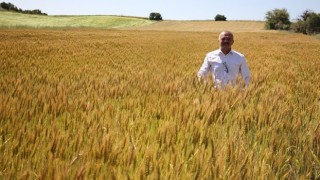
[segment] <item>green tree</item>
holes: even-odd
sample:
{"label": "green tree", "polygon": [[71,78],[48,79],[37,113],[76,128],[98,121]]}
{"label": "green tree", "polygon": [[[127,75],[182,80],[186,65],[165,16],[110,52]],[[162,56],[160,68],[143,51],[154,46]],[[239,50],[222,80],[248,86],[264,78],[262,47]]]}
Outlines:
{"label": "green tree", "polygon": [[265,17],[266,21],[265,28],[268,29],[289,30],[291,22],[290,22],[289,18],[290,16],[287,10],[285,9],[275,9],[271,11],[269,11],[267,12]]}
{"label": "green tree", "polygon": [[223,15],[217,14],[215,17],[215,21],[225,21],[228,19]]}
{"label": "green tree", "polygon": [[306,24],[306,28],[307,34],[315,34],[320,32],[320,14],[313,13],[312,12],[308,18],[307,17]]}
{"label": "green tree", "polygon": [[41,10],[37,9],[33,10],[22,10],[21,8],[17,8],[16,6],[10,3],[7,3],[4,2],[0,3],[1,8],[9,11],[13,11],[21,13],[30,14],[44,15],[48,15],[46,13],[42,13]]}
{"label": "green tree", "polygon": [[152,12],[151,14],[150,12],[149,18],[150,20],[154,20],[158,21],[162,20],[162,18],[161,14],[156,12]]}
{"label": "green tree", "polygon": [[307,10],[303,12],[303,13],[300,17],[297,22],[292,24],[291,29],[296,32],[306,34],[315,34],[320,32],[320,14],[318,14],[312,11],[308,10]]}
{"label": "green tree", "polygon": [[14,5],[10,3],[8,3],[2,2],[0,5],[3,9],[13,11],[18,11],[17,7]]}
{"label": "green tree", "polygon": [[300,33],[307,34],[306,27],[306,22],[301,20],[298,20],[298,21],[294,23],[291,25],[291,29],[295,32]]}
{"label": "green tree", "polygon": [[305,10],[300,17],[302,18],[299,20],[306,21],[308,17],[309,17],[311,13],[314,13],[310,10]]}
{"label": "green tree", "polygon": [[1,4],[0,2],[0,7],[6,10],[10,9],[9,8],[7,3],[3,2]]}

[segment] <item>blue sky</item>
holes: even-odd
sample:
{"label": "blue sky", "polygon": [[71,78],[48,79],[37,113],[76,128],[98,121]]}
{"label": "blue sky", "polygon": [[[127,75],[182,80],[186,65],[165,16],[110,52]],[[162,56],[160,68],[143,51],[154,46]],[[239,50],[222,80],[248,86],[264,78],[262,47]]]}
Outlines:
{"label": "blue sky", "polygon": [[116,15],[135,16],[148,17],[151,12],[159,12],[165,20],[212,20],[218,13],[226,16],[228,20],[264,20],[266,12],[278,8],[283,8],[287,9],[290,15],[290,20],[297,19],[302,12],[308,9],[320,14],[320,0],[226,0],[222,1],[212,0],[155,0],[151,1],[143,0],[79,0],[75,1],[61,0],[4,0],[3,2],[11,3],[24,10],[40,9],[41,11],[51,15]]}

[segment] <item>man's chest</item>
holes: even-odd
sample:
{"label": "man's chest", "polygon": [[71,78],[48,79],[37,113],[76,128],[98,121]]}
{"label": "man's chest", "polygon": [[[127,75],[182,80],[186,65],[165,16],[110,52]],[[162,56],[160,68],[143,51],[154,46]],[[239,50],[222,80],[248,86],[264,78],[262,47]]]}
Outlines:
{"label": "man's chest", "polygon": [[208,57],[208,62],[212,70],[227,69],[227,71],[238,71],[241,65],[241,60],[232,56],[211,56],[213,57]]}

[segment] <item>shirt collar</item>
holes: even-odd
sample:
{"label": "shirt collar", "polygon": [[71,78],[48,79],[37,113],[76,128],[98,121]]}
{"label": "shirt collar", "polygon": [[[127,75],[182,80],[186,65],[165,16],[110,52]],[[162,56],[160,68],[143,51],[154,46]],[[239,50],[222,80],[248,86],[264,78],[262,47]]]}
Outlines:
{"label": "shirt collar", "polygon": [[[230,54],[231,55],[233,55],[233,50],[231,48],[231,51],[227,54],[226,55],[226,56]],[[220,50],[222,49],[219,49],[218,53],[222,55],[224,55],[224,53]]]}

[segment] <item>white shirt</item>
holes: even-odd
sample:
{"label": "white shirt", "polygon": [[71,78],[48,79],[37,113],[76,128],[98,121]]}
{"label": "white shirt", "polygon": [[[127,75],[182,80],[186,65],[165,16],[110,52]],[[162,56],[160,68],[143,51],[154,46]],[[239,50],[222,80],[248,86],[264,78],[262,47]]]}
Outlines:
{"label": "white shirt", "polygon": [[234,86],[236,85],[236,80],[238,75],[241,74],[244,80],[247,87],[249,84],[250,76],[250,72],[245,58],[244,55],[236,51],[232,50],[226,55],[219,49],[218,49],[207,54],[201,67],[199,71],[198,72],[198,78],[204,77],[205,78],[207,77],[207,73],[211,71],[212,79],[213,77],[215,87],[219,88],[223,87],[229,83]]}

